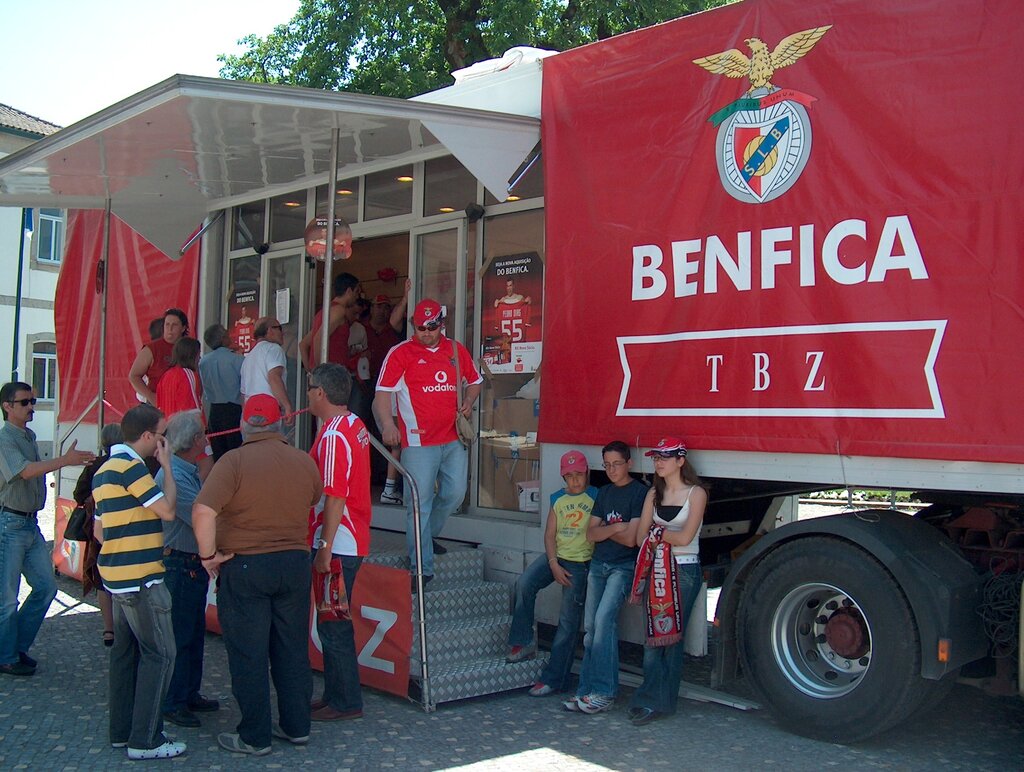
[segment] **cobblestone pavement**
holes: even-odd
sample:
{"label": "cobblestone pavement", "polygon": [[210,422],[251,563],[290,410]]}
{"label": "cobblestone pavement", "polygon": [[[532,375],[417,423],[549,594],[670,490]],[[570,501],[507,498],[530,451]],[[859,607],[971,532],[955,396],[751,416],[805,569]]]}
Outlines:
{"label": "cobblestone pavement", "polygon": [[[630,726],[625,715],[626,693],[613,712],[591,716],[564,712],[555,696],[535,700],[522,691],[443,705],[429,715],[412,702],[366,689],[364,719],[313,726],[310,745],[297,748],[275,739],[271,755],[257,759],[234,756],[217,748],[216,733],[234,730],[239,715],[231,695],[225,650],[218,636],[209,635],[203,693],[223,701],[220,712],[202,715],[203,726],[197,730],[168,726],[169,734],[188,743],[188,754],[160,764],[208,769],[263,769],[300,768],[355,770],[397,769],[536,770],[751,770],[756,769],[819,770],[825,767],[914,770],[1003,770],[1021,767],[1024,756],[1024,700],[991,698],[959,685],[944,702],[915,721],[859,746],[847,747],[808,740],[782,731],[766,711],[741,711],[719,705],[682,701],[679,715],[639,728]],[[41,662],[34,678],[0,677],[0,769],[106,769],[131,765],[123,750],[112,750],[107,742],[106,651],[100,640],[101,620],[91,598],[82,603],[79,583],[61,576],[60,593],[31,653]],[[694,662],[687,675],[698,683],[707,673],[707,663]]]}

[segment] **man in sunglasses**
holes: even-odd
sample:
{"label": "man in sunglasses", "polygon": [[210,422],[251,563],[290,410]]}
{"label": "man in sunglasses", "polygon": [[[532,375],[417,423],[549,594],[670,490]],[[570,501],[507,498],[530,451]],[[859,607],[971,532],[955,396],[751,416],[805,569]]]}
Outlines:
{"label": "man in sunglasses", "polygon": [[256,344],[244,357],[240,372],[240,388],[243,401],[261,393],[275,397],[284,409],[285,423],[290,425],[294,419],[291,417],[292,406],[285,383],[287,360],[283,347],[283,327],[275,317],[261,317],[256,323],[254,333]]}
{"label": "man in sunglasses", "polygon": [[[481,389],[482,379],[465,347],[443,335],[443,307],[435,300],[423,299],[413,312],[414,337],[392,348],[383,362],[374,403],[374,411],[381,428],[383,442],[390,446],[401,444],[401,462],[414,478],[419,496],[422,567],[425,584],[434,576],[434,554],[446,551],[436,540],[446,520],[462,504],[467,488],[468,451],[459,439],[455,425],[458,408],[457,391],[466,384],[461,413],[468,417]],[[406,496],[407,518],[407,542],[411,571],[416,572],[415,537],[412,521],[412,496]],[[391,393],[396,394],[398,407],[397,426],[391,411]],[[461,382],[456,373],[456,355],[458,359]]]}
{"label": "man in sunglasses", "polygon": [[[45,475],[68,465],[84,465],[95,458],[94,453],[76,450],[77,440],[63,456],[42,460],[34,433],[26,426],[33,418],[36,401],[31,384],[11,381],[0,388],[0,405],[5,421],[0,430],[0,674],[16,676],[32,676],[37,664],[28,654],[57,590],[49,553],[37,522],[37,513],[45,504],[46,494]],[[18,595],[22,574],[33,590],[19,608]]]}

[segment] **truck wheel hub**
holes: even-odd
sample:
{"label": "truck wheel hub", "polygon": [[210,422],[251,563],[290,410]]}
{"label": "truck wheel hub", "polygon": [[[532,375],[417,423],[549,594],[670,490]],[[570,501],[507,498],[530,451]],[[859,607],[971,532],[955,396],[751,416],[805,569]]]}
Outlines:
{"label": "truck wheel hub", "polygon": [[864,656],[868,650],[866,631],[862,619],[858,613],[844,607],[832,615],[826,624],[824,632],[828,646],[840,656],[849,659],[858,659]]}

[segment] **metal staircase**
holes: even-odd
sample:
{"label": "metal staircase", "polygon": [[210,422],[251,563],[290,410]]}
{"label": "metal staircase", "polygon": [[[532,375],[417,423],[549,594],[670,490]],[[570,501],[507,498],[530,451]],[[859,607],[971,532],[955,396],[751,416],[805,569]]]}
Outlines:
{"label": "metal staircase", "polygon": [[[428,670],[430,677],[429,702],[423,705],[428,711],[440,703],[527,687],[537,680],[546,662],[547,654],[540,651],[535,659],[513,664],[505,663],[510,623],[510,586],[484,580],[484,554],[472,547],[448,543],[448,554],[435,555],[435,577],[425,591]],[[400,545],[374,531],[373,550],[366,561],[408,571],[409,561],[405,554],[404,536]],[[413,608],[414,637],[410,659],[410,677],[422,686],[418,625],[415,602]]]}

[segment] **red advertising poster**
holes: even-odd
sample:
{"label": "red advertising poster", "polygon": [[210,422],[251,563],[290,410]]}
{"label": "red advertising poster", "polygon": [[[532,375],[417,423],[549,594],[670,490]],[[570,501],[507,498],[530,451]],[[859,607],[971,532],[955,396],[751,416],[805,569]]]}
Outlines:
{"label": "red advertising poster", "polygon": [[239,353],[247,354],[255,344],[254,333],[255,324],[259,316],[260,300],[260,268],[262,259],[259,254],[234,259],[229,262],[230,284],[227,297],[228,320],[226,325],[234,349]]}
{"label": "red advertising poster", "polygon": [[543,263],[536,251],[496,257],[486,266],[482,281],[484,304],[483,344],[482,357],[493,373],[535,372],[540,365],[542,352],[542,321]]}
{"label": "red advertising poster", "polygon": [[748,0],[546,58],[543,85],[547,282],[559,295],[545,312],[547,358],[559,364],[545,372],[539,432],[541,441],[600,445],[616,437],[647,446],[666,434],[679,434],[694,448],[1024,463],[1024,415],[1015,392],[1022,381],[1024,212],[1024,144],[1014,139],[1024,88],[1004,54],[1016,49],[1024,8],[1017,0],[971,1],[903,2]]}
{"label": "red advertising poster", "polygon": [[[350,605],[355,632],[361,684],[401,696],[408,696],[409,660],[412,642],[411,601],[408,572],[364,562],[360,567]],[[315,614],[311,612],[309,651],[313,669],[323,671],[323,662],[321,646],[315,623]],[[216,613],[216,592],[211,581],[206,615],[207,629],[216,633],[222,633]]]}

